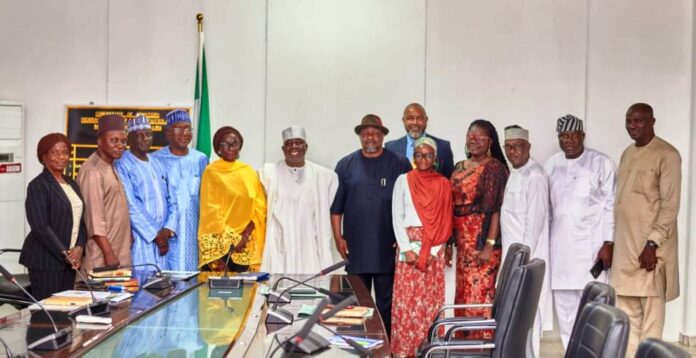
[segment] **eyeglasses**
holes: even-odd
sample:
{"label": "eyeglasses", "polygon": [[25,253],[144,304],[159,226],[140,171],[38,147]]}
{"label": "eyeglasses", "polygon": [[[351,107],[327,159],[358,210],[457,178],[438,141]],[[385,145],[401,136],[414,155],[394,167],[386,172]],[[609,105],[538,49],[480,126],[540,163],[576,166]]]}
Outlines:
{"label": "eyeglasses", "polygon": [[179,127],[174,127],[176,128],[172,128],[172,132],[177,135],[184,134],[186,135],[191,134],[193,133],[192,129],[188,127],[183,128]]}
{"label": "eyeglasses", "polygon": [[478,142],[482,142],[488,139],[490,139],[490,137],[486,136],[475,135],[471,134],[467,134],[466,139],[468,140],[466,141]]}
{"label": "eyeglasses", "polygon": [[430,160],[434,160],[435,156],[435,154],[433,153],[422,153],[416,152],[418,153],[414,153],[414,159],[419,160],[425,159]]}
{"label": "eyeglasses", "polygon": [[227,141],[222,141],[220,144],[220,148],[224,150],[232,149],[236,149],[240,148],[241,143],[238,141],[229,142]]}
{"label": "eyeglasses", "polygon": [[525,144],[505,144],[504,146],[505,150],[510,151],[521,151],[525,146]]}

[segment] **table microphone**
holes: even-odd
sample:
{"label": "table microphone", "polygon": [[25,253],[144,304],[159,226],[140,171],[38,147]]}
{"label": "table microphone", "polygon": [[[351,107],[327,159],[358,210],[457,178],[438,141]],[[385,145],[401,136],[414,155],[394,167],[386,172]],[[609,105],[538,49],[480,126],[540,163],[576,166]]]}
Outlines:
{"label": "table microphone", "polygon": [[280,344],[270,355],[272,357],[276,350],[282,346],[286,353],[290,353],[311,354],[324,349],[330,344],[325,338],[315,333],[311,332],[312,328],[320,321],[322,312],[329,302],[327,298],[323,298],[317,306],[315,310],[302,327],[293,335]]}
{"label": "table microphone", "polygon": [[315,291],[332,298],[332,300],[336,299],[336,302],[340,302],[341,300],[345,299],[345,296],[331,291],[327,289],[320,287],[301,282],[301,281],[288,277],[284,277],[280,279],[282,280],[283,279],[294,282],[311,289],[315,290]]}
{"label": "table microphone", "polygon": [[95,315],[104,315],[110,312],[110,308],[107,301],[103,301],[101,302],[97,300],[93,292],[93,289],[85,276],[71,261],[66,249],[58,239],[58,238],[52,235],[47,235],[49,240],[71,265],[78,275],[83,281],[87,287],[92,299],[92,303],[86,307],[78,309],[69,313],[70,317],[75,317],[80,314]]}
{"label": "table microphone", "polygon": [[279,279],[275,282],[271,291],[269,292],[268,301],[274,303],[274,309],[277,308],[278,303],[288,303],[292,300],[288,293],[290,289],[295,288],[308,282],[316,278],[327,274],[347,265],[349,262],[348,260],[344,260],[321,270],[318,274],[313,275],[308,278],[289,287],[283,291],[279,293],[277,292],[277,288],[280,282],[285,279],[289,280],[290,278],[286,276]]}
{"label": "table microphone", "polygon": [[289,303],[291,299],[288,293],[290,290],[301,285],[305,285],[309,281],[318,277],[334,271],[339,268],[343,267],[348,264],[348,259],[332,265],[322,270],[318,273],[285,289],[283,292],[278,293],[276,289],[280,281],[291,278],[284,277],[276,281],[272,290],[269,291],[268,302],[273,302],[273,306],[268,309],[265,321],[268,324],[291,324],[294,320],[294,314],[286,309],[278,308],[279,302]]}
{"label": "table microphone", "polygon": [[55,332],[32,343],[27,345],[27,349],[48,350],[58,350],[72,343],[72,332],[70,326],[60,330],[58,329],[52,316],[41,303],[22,287],[22,285],[18,284],[14,276],[1,265],[0,266],[0,273],[9,281],[19,288],[36,304],[43,310],[51,323],[54,331]]}
{"label": "table microphone", "polygon": [[225,289],[236,289],[240,287],[240,280],[236,278],[228,278],[228,273],[229,269],[228,265],[230,258],[232,255],[231,253],[235,247],[232,243],[229,248],[222,277],[217,278],[209,277],[208,282],[209,288],[218,289],[218,288]]}

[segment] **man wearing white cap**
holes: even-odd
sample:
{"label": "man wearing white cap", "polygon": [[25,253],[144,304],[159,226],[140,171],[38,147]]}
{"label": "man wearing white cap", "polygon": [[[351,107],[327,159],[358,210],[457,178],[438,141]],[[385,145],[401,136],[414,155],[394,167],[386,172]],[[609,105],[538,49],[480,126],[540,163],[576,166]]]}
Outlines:
{"label": "man wearing white cap", "polygon": [[[502,247],[504,256],[511,244],[519,242],[530,247],[533,258],[544,259],[548,269],[549,261],[549,183],[548,178],[544,170],[530,155],[529,132],[514,124],[505,128],[505,140],[504,149],[508,160],[512,166],[511,172],[506,185],[500,217]],[[551,293],[549,289],[549,275],[545,274],[536,317],[531,334],[531,340],[534,356],[539,357],[539,351],[542,330],[552,330],[552,320]]]}
{"label": "man wearing white cap", "polygon": [[174,211],[174,206],[168,203],[169,198],[166,183],[161,167],[149,153],[153,138],[149,119],[142,114],[138,114],[133,118],[126,119],[127,137],[129,148],[114,164],[115,169],[121,179],[126,194],[131,221],[133,240],[131,251],[133,265],[150,263],[158,265],[162,269],[167,269],[166,260],[166,255],[169,250],[168,240],[174,235],[176,222]]}
{"label": "man wearing white cap", "polygon": [[584,286],[594,280],[608,282],[607,275],[600,272],[596,278],[590,272],[592,267],[600,262],[604,270],[610,269],[612,260],[614,221],[614,205],[616,181],[616,172],[615,165],[607,155],[583,146],[585,136],[582,120],[569,114],[558,119],[557,126],[559,145],[562,151],[555,154],[545,163],[545,170],[549,177],[550,187],[551,218],[550,225],[550,262],[551,286],[563,345],[567,348]]}
{"label": "man wearing white cap", "polygon": [[304,127],[294,125],[282,131],[284,160],[274,163],[266,163],[258,173],[266,191],[268,206],[266,239],[261,271],[276,273],[299,274],[313,274],[333,263],[332,250],[333,237],[330,218],[330,207],[338,187],[338,178],[336,172],[304,159],[308,148]]}

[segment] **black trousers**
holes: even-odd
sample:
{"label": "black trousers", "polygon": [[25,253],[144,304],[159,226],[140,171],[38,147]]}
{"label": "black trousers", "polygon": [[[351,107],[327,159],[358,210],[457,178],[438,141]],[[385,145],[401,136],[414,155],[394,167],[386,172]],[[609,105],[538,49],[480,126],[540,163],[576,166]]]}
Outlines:
{"label": "black trousers", "polygon": [[384,324],[386,330],[389,337],[391,337],[391,318],[392,298],[394,278],[394,273],[390,273],[386,274],[357,274],[361,279],[370,293],[374,283],[376,305]]}
{"label": "black trousers", "polygon": [[38,301],[51,296],[52,294],[67,290],[72,290],[75,284],[76,272],[73,270],[60,271],[56,272],[52,271],[39,271],[30,269],[28,270],[31,287],[31,293]]}

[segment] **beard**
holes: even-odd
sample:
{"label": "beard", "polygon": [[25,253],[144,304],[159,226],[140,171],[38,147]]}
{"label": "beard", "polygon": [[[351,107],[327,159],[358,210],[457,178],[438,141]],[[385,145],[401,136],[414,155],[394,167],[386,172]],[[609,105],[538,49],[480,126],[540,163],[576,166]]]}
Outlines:
{"label": "beard", "polygon": [[366,145],[365,148],[364,148],[367,153],[374,153],[378,152],[378,148],[379,149],[377,145]]}
{"label": "beard", "polygon": [[418,139],[423,135],[424,131],[416,130],[408,130],[407,133],[408,136],[413,139]]}

